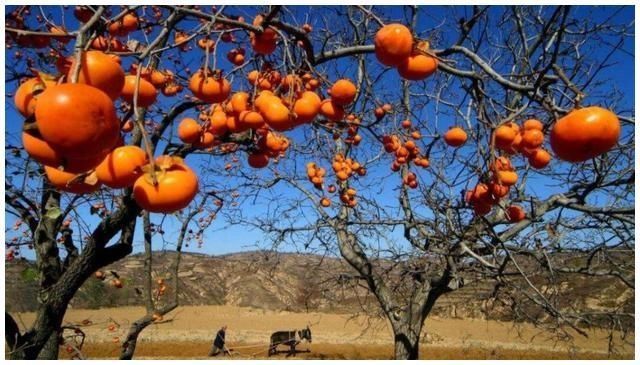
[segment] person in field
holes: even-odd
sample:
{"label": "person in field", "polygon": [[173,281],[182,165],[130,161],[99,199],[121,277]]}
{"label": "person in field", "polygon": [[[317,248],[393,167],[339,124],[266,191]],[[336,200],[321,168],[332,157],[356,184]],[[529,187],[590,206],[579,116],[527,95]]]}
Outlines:
{"label": "person in field", "polygon": [[225,345],[225,337],[226,333],[227,325],[223,325],[217,333],[215,338],[211,349],[208,356],[216,356],[222,353],[223,355],[227,355],[231,354]]}

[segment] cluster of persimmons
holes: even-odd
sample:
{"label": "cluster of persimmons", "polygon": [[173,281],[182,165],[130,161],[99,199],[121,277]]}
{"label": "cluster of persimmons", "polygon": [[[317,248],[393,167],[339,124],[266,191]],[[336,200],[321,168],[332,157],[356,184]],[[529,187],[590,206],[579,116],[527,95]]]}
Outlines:
{"label": "cluster of persimmons", "polygon": [[[323,78],[308,71],[293,71],[284,75],[272,64],[265,61],[260,69],[248,72],[249,91],[235,91],[221,70],[209,68],[208,64],[189,74],[186,84],[170,71],[134,64],[127,73],[122,69],[120,57],[111,52],[127,50],[119,38],[139,29],[142,19],[133,11],[106,26],[107,35],[99,35],[90,42],[89,49],[67,58],[56,51],[58,75],[53,76],[37,71],[20,85],[15,94],[15,107],[27,120],[22,136],[24,148],[31,158],[43,164],[48,179],[55,188],[76,194],[95,192],[102,184],[115,189],[132,187],[134,199],[143,208],[151,212],[169,213],[186,207],[198,193],[198,176],[179,156],[152,156],[149,151],[134,145],[124,145],[122,134],[131,132],[138,122],[139,133],[146,134],[144,123],[137,120],[119,121],[115,102],[119,100],[121,110],[152,107],[159,92],[166,96],[176,95],[186,86],[194,99],[200,102],[198,118],[183,118],[177,128],[177,135],[184,144],[197,149],[218,149],[235,152],[237,147],[228,136],[241,133],[245,138],[248,164],[254,168],[266,168],[271,161],[284,157],[291,142],[284,133],[300,126],[315,122],[341,127],[347,134],[343,141],[356,147],[363,138],[358,133],[360,118],[348,113],[358,96],[358,88],[346,77],[333,82],[322,97]],[[620,124],[615,114],[601,107],[575,108],[550,126],[533,119],[526,120],[521,127],[513,120],[492,129],[490,145],[492,158],[488,162],[488,172],[465,197],[478,215],[485,215],[505,197],[519,178],[510,158],[523,155],[533,169],[543,169],[551,162],[551,154],[542,147],[547,134],[556,157],[569,162],[582,162],[606,152],[616,145],[620,132]],[[388,24],[379,29],[373,40],[376,58],[384,65],[395,68],[400,76],[407,80],[423,80],[438,70],[438,58],[426,41],[414,38],[412,31],[402,24]],[[428,169],[430,161],[418,144],[422,137],[419,130],[408,120],[402,122],[403,132],[382,136],[384,150],[395,157],[390,169],[397,171],[410,164]],[[356,204],[356,191],[345,183],[352,175],[366,175],[365,167],[353,159],[338,152],[334,157],[332,166],[342,203],[353,208]],[[269,55],[277,49],[281,35],[280,29],[271,24],[263,27],[265,18],[259,14],[252,22],[261,32],[249,31],[249,46],[255,55]],[[48,47],[50,40],[46,35],[15,35],[11,40],[19,46],[39,48]],[[468,140],[467,132],[461,126],[453,126],[441,138],[452,148],[461,148]],[[306,175],[316,188],[323,190],[327,170],[309,162]],[[239,46],[226,53],[227,59],[237,67],[246,64],[246,50]],[[206,36],[196,40],[197,45],[207,56],[216,50],[216,41]],[[175,46],[188,51],[192,36],[176,30],[174,38]],[[93,10],[79,5],[74,12],[80,23],[94,18]],[[509,219],[514,222],[525,218],[524,209],[511,204],[507,209]],[[234,41],[233,30],[217,22],[214,29],[221,32],[220,41]],[[393,110],[390,104],[370,107],[378,121]],[[415,172],[403,170],[403,183],[412,188],[419,187]],[[332,204],[328,197],[321,197],[320,205],[327,208]],[[63,27],[49,28],[52,33],[67,34]],[[337,192],[334,184],[327,186],[328,193]],[[302,28],[308,34],[313,29],[306,23]],[[55,37],[59,42],[68,42],[71,38]],[[162,13],[157,9],[150,16],[161,17]],[[335,140],[341,135],[334,132]]]}

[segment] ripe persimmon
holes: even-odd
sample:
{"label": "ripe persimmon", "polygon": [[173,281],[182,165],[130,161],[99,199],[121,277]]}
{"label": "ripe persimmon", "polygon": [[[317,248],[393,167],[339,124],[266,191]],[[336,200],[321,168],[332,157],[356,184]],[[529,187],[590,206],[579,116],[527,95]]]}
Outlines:
{"label": "ripe persimmon", "polygon": [[410,56],[413,48],[413,37],[409,28],[401,24],[394,23],[385,25],[376,33],[374,41],[375,50],[375,54],[378,60],[383,64],[389,66],[396,66],[403,62],[406,58]]}
{"label": "ripe persimmon", "polygon": [[494,172],[496,179],[500,184],[508,186],[514,185],[517,181],[518,180],[518,176],[516,172],[515,171],[505,170],[502,170]]}
{"label": "ripe persimmon", "polygon": [[150,172],[146,172],[135,181],[133,189],[133,195],[135,200],[140,207],[150,212],[157,213],[170,213],[185,208],[193,199],[198,191],[198,180],[197,176],[188,166],[184,164],[180,158],[169,156],[161,156],[155,160],[158,169],[155,173],[157,181],[156,185],[153,184],[153,180]]}
{"label": "ripe persimmon", "polygon": [[501,198],[507,195],[508,195],[510,188],[509,186],[501,184],[497,182],[493,181],[488,185],[490,193],[495,197],[497,198]]}
{"label": "ripe persimmon", "polygon": [[144,150],[136,146],[129,145],[116,148],[104,158],[104,159],[96,168],[96,174],[100,182],[112,188],[124,188],[132,185],[142,173],[141,168],[148,163],[148,157]]}
{"label": "ripe persimmon", "polygon": [[332,99],[326,99],[321,102],[320,109],[320,113],[326,118],[330,121],[341,121],[344,117],[344,110],[342,106],[333,103]]}
{"label": "ripe persimmon", "polygon": [[23,116],[28,117],[34,114],[36,106],[38,95],[44,91],[48,87],[56,85],[56,83],[54,79],[42,74],[41,77],[30,78],[21,84],[16,91],[14,97],[14,101],[17,109]]}
{"label": "ripe persimmon", "polygon": [[547,166],[551,160],[551,156],[545,149],[539,148],[529,155],[528,159],[529,163],[532,167],[537,169],[541,169]]}
{"label": "ripe persimmon", "polygon": [[210,119],[210,127],[209,129],[211,133],[218,136],[222,136],[228,131],[227,120],[227,116],[225,112],[221,110],[216,110],[211,114]]}
{"label": "ripe persimmon", "polygon": [[[80,72],[78,75],[78,83],[84,83],[95,87],[105,92],[113,100],[117,99],[123,90],[125,79],[125,75],[119,63],[112,57],[100,51],[88,51],[82,53]],[[69,72],[73,72],[75,68],[75,60],[74,58]],[[70,79],[72,75],[69,73],[68,78]]]}
{"label": "ripe persimmon", "polygon": [[477,201],[473,206],[474,213],[479,216],[483,216],[491,212],[492,206],[491,204],[486,202],[481,201]]}
{"label": "ripe persimmon", "polygon": [[615,146],[619,138],[621,126],[618,118],[612,111],[596,106],[573,110],[555,123],[551,131],[550,138],[551,146],[555,154],[561,159],[570,162],[581,162],[598,156],[608,151]]}
{"label": "ripe persimmon", "polygon": [[515,139],[518,132],[508,125],[504,124],[498,127],[494,132],[494,136],[495,146],[500,149],[504,150],[508,150],[511,146]]}
{"label": "ripe persimmon", "polygon": [[61,84],[48,87],[38,98],[38,107],[35,112],[38,129],[43,139],[64,156],[72,158],[85,158],[103,153],[113,147],[119,135],[119,122],[117,118],[113,102],[106,93],[94,87],[84,84]]}
{"label": "ripe persimmon", "polygon": [[[264,28],[263,32],[257,34],[253,32],[250,33],[250,43],[255,53],[264,55],[268,55],[274,52],[277,46],[278,35],[272,27],[268,26]],[[253,25],[256,26],[263,26],[264,17],[262,15],[258,15],[254,18]]]}
{"label": "ripe persimmon", "polygon": [[540,147],[544,141],[544,135],[541,130],[535,129],[525,130],[522,134],[522,147],[526,148],[533,149]]}
{"label": "ripe persimmon", "polygon": [[444,141],[450,146],[454,147],[458,147],[462,145],[466,142],[467,138],[467,134],[462,128],[458,127],[453,127],[446,132],[444,136]]}
{"label": "ripe persimmon", "polygon": [[208,103],[218,103],[226,100],[230,93],[231,87],[228,81],[222,77],[215,77],[210,74],[205,77],[204,70],[200,70],[195,73],[192,76],[189,80],[189,88],[196,98]]}
{"label": "ripe persimmon", "polygon": [[357,90],[355,85],[351,81],[347,79],[340,79],[334,83],[329,92],[332,101],[336,104],[342,106],[349,104],[353,102],[355,98]]}
{"label": "ripe persimmon", "polygon": [[326,197],[322,197],[320,201],[320,205],[325,208],[330,206],[331,205],[331,201],[330,199]]}
{"label": "ripe persimmon", "polygon": [[296,124],[301,124],[311,122],[317,115],[320,111],[322,101],[318,95],[314,92],[306,91],[302,93],[301,97],[296,100],[293,107],[293,111],[296,117]]}
{"label": "ripe persimmon", "polygon": [[27,132],[22,132],[22,139],[23,147],[30,157],[36,161],[45,165],[57,167],[61,165],[63,160],[63,156],[55,150],[44,140]]}
{"label": "ripe persimmon", "polygon": [[294,126],[293,123],[293,119],[289,110],[282,102],[279,98],[275,97],[274,98],[270,98],[264,107],[260,111],[266,123],[273,129],[277,131],[284,131],[290,129]]}
{"label": "ripe persimmon", "polygon": [[507,216],[508,220],[512,223],[516,223],[521,221],[525,219],[526,215],[525,212],[520,206],[516,205],[512,205],[507,208]]}
{"label": "ripe persimmon", "polygon": [[229,132],[234,133],[240,133],[245,131],[249,129],[246,125],[241,123],[238,121],[238,117],[234,114],[229,114],[231,115],[226,115],[226,127]]}
{"label": "ripe persimmon", "polygon": [[95,191],[100,187],[100,183],[92,184],[86,183],[82,178],[78,178],[76,173],[67,172],[50,166],[43,166],[48,180],[56,189],[76,194],[83,194]]}
{"label": "ripe persimmon", "polygon": [[211,148],[219,144],[219,142],[214,134],[208,131],[204,131],[206,132],[201,133],[198,139],[193,144],[194,146],[198,148],[203,149]]}
{"label": "ripe persimmon", "polygon": [[420,54],[412,54],[400,63],[397,68],[399,75],[405,79],[410,80],[421,80],[426,78],[433,74],[437,70],[438,62],[436,58]]}
{"label": "ripe persimmon", "polygon": [[[141,77],[139,80],[137,106],[145,108],[151,105],[155,102],[157,95],[157,91],[153,84]],[[133,104],[137,77],[136,75],[126,75],[121,94],[122,99],[132,104]]]}
{"label": "ripe persimmon", "polygon": [[94,15],[94,11],[89,8],[90,7],[84,6],[76,6],[74,10],[74,15],[80,22],[85,23]]}
{"label": "ripe persimmon", "polygon": [[95,37],[91,43],[91,48],[95,50],[101,51],[105,51],[109,49],[110,45],[110,44],[109,40],[105,37],[100,35],[100,36]]}
{"label": "ripe persimmon", "polygon": [[57,167],[61,167],[65,171],[71,173],[77,174],[86,172],[94,168],[100,164],[104,159],[109,152],[105,151],[101,154],[100,154],[83,158],[63,158],[63,162],[58,165],[51,165]]}
{"label": "ripe persimmon", "polygon": [[545,128],[544,127],[543,123],[538,120],[534,119],[527,119],[523,124],[523,128],[525,131],[528,130],[533,129],[541,131]]}
{"label": "ripe persimmon", "polygon": [[252,129],[257,129],[262,127],[265,125],[265,121],[261,114],[255,111],[245,110],[240,113],[238,117],[238,121],[244,126],[241,128]]}
{"label": "ripe persimmon", "polygon": [[495,160],[492,167],[494,171],[508,170],[512,170],[514,168],[513,167],[509,158],[504,156],[500,156]]}
{"label": "ripe persimmon", "polygon": [[232,95],[230,99],[230,103],[232,111],[238,115],[242,112],[249,109],[249,103],[250,95],[245,92],[237,92]]}
{"label": "ripe persimmon", "polygon": [[123,37],[127,35],[129,32],[125,29],[121,20],[120,20],[109,23],[107,29],[110,35],[114,37],[118,36],[119,37]]}
{"label": "ripe persimmon", "polygon": [[137,30],[138,26],[138,17],[134,14],[136,13],[127,13],[122,19],[122,27],[123,27],[125,31],[130,32]]}
{"label": "ripe persimmon", "polygon": [[202,128],[200,124],[195,120],[191,118],[184,118],[180,123],[177,130],[178,136],[182,142],[186,143],[191,144],[197,141],[200,137],[202,133]]}
{"label": "ripe persimmon", "polygon": [[169,80],[169,75],[164,72],[154,69],[149,76],[148,79],[155,87],[160,88],[164,87],[167,83]]}

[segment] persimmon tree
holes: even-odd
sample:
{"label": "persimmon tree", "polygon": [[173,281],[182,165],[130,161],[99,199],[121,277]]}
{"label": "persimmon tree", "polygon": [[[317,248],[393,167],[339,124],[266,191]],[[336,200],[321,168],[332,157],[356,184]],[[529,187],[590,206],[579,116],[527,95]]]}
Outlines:
{"label": "persimmon tree", "polygon": [[[417,7],[209,7],[169,6],[10,7],[5,36],[13,63],[7,63],[7,88],[22,119],[13,118],[7,123],[20,126],[7,151],[6,212],[19,218],[25,233],[6,242],[12,252],[27,244],[34,248],[40,283],[38,314],[34,325],[22,333],[7,311],[5,337],[12,358],[57,358],[61,324],[69,302],[83,282],[101,268],[132,253],[138,217],[142,215],[146,256],[151,252],[149,213],[171,219],[180,211],[199,213],[197,193],[227,195],[233,200],[224,210],[230,222],[258,226],[280,241],[303,237],[306,247],[318,245],[341,255],[373,294],[393,329],[396,358],[417,358],[423,322],[440,296],[462,287],[468,279],[496,281],[496,299],[533,317],[535,308],[576,331],[607,318],[617,329],[629,315],[626,305],[607,313],[579,313],[557,303],[562,294],[542,289],[567,276],[595,276],[622,283],[633,290],[633,211],[633,111],[631,102],[612,93],[615,87],[602,78],[610,58],[623,54],[631,25],[608,19],[598,22],[568,7],[478,7],[435,11]],[[170,310],[177,301],[160,308],[147,299],[147,314],[132,327],[121,357],[131,358],[137,336],[158,310]],[[589,52],[604,43],[611,52]],[[99,213],[99,220],[86,219],[87,212]],[[498,28],[504,36],[488,34]]]}
{"label": "persimmon tree", "polygon": [[[399,45],[412,44],[424,47],[405,26],[397,24],[379,28],[383,21],[364,8],[346,12],[350,21],[342,28],[326,25],[340,34],[334,40],[336,47],[354,44],[355,88],[351,88],[350,114],[322,123],[331,134],[322,134],[312,129],[305,137],[306,144],[292,150],[294,165],[278,166],[276,175],[249,182],[255,195],[279,183],[291,187],[288,197],[275,195],[276,203],[267,215],[253,216],[240,208],[230,215],[239,224],[251,224],[267,232],[275,243],[339,253],[356,271],[355,280],[369,288],[394,332],[395,358],[417,358],[424,321],[440,297],[471,283],[494,283],[493,296],[486,298],[484,312],[510,312],[513,319],[532,322],[556,332],[559,338],[588,334],[587,327],[605,327],[621,342],[633,324],[633,295],[606,309],[585,307],[586,295],[570,297],[560,288],[577,280],[592,280],[610,285],[619,293],[634,290],[633,176],[633,120],[631,101],[606,93],[612,82],[605,77],[607,59],[592,58],[584,51],[599,44],[604,28],[615,41],[606,55],[622,54],[628,24],[592,24],[569,7],[539,8],[475,8],[457,24],[443,23],[437,31],[453,34],[452,41],[425,55],[407,45],[403,58],[380,51],[390,36],[388,53],[398,52]],[[369,53],[374,51],[379,62],[395,67],[403,80],[390,81],[373,61]],[[420,9],[408,8],[405,23],[415,30]],[[480,31],[498,26],[511,30],[494,37]],[[423,71],[415,76],[405,69],[414,62],[420,62]],[[329,64],[321,73],[332,75],[340,73]],[[585,121],[592,120],[604,128],[591,129]]]}

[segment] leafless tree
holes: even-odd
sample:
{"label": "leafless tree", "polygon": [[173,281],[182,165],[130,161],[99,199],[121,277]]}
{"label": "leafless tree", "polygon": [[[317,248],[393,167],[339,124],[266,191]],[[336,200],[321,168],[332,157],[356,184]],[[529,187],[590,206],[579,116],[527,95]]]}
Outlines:
{"label": "leafless tree", "polygon": [[[172,41],[176,31],[185,31],[189,41],[202,36],[221,37],[230,32],[242,42],[270,26],[280,35],[278,51],[269,57],[253,55],[243,64],[224,73],[234,86],[243,83],[243,76],[268,62],[283,74],[301,71],[312,73],[325,86],[344,76],[357,81],[358,98],[347,110],[358,118],[331,124],[321,118],[289,135],[293,142],[286,155],[264,173],[242,168],[225,169],[229,155],[255,151],[258,137],[252,132],[225,135],[219,148],[204,150],[176,142],[173,125],[180,114],[204,111],[204,104],[193,99],[145,109],[136,107],[137,99],[122,108],[123,121],[133,118],[134,128],[128,144],[144,146],[149,153],[201,156],[201,191],[223,192],[235,198],[225,216],[232,222],[260,227],[276,242],[302,242],[305,248],[319,247],[341,255],[371,292],[394,330],[395,358],[417,358],[422,325],[439,298],[471,281],[495,282],[494,301],[512,309],[515,314],[539,324],[585,333],[583,327],[597,325],[627,332],[633,322],[633,297],[610,310],[584,311],[564,302],[558,284],[584,277],[618,283],[634,292],[634,233],[633,106],[605,75],[619,57],[633,57],[628,45],[634,23],[616,20],[624,8],[615,8],[606,20],[592,15],[600,10],[563,7],[485,7],[447,8],[347,6],[299,8],[281,6],[212,8],[167,5],[159,7],[92,7],[93,15],[81,28],[68,33],[75,38],[75,58],[113,22],[135,9],[148,18],[141,28],[159,30],[130,40],[128,52],[112,52],[153,68],[163,66],[172,69],[182,85],[203,58],[206,66],[220,58],[216,45],[210,57],[208,48],[192,64],[179,53],[184,44]],[[57,358],[60,327],[70,299],[93,272],[130,254],[140,209],[132,198],[131,188],[119,193],[105,189],[87,196],[69,196],[53,190],[34,162],[18,158],[7,158],[6,211],[26,224],[29,238],[8,242],[8,246],[32,244],[40,277],[39,306],[35,323],[23,333],[7,311],[5,337],[12,358]],[[526,162],[516,162],[520,182],[490,215],[477,218],[463,198],[464,191],[487,178],[486,172],[497,156],[490,140],[493,130],[503,122],[535,116],[548,128],[574,107],[588,103],[610,107],[624,124],[619,144],[612,151],[586,163],[572,166],[556,161],[545,170],[533,171]],[[371,40],[381,25],[393,21],[409,25],[418,39],[430,41],[432,54],[439,59],[437,74],[423,81],[404,83],[374,60]],[[359,161],[369,172],[337,184],[338,195],[357,187],[358,204],[350,208],[334,200],[332,208],[322,209],[317,202],[326,193],[313,190],[304,175],[304,163],[312,161],[329,168],[336,153]],[[397,174],[387,169],[389,158],[382,148],[382,136],[394,134],[410,138],[399,122],[409,118],[422,137],[415,141],[432,165],[421,172],[404,166]],[[52,19],[46,7],[11,7],[12,16],[5,30],[15,44],[24,36],[65,37],[18,21],[38,15],[47,23]],[[52,60],[43,52],[26,50],[22,61],[7,67],[7,85],[29,75],[32,68],[53,69]],[[471,136],[465,147],[454,150],[442,144],[443,123],[463,125]],[[527,218],[516,224],[508,224],[503,210],[510,201],[527,207]],[[95,201],[105,201],[100,223],[91,228],[81,216]],[[373,108],[384,103],[393,104],[394,112],[381,119],[373,118]],[[410,190],[401,181],[411,170],[418,174],[419,188]],[[265,16],[261,26],[241,21],[241,15],[253,16],[257,11]],[[71,216],[81,234],[76,235],[64,222]],[[7,154],[21,155],[19,142],[8,147]],[[312,33],[300,26],[315,16]],[[423,30],[418,24],[426,20],[434,26]],[[363,138],[359,145],[353,143],[354,132]],[[57,246],[59,237],[66,253],[62,256]],[[254,213],[250,204],[267,206]]]}
{"label": "leafless tree", "polygon": [[[623,291],[634,293],[634,222],[633,119],[631,102],[612,91],[615,87],[605,75],[611,57],[628,57],[626,47],[632,23],[616,23],[615,14],[603,22],[595,22],[584,13],[562,7],[475,7],[456,24],[444,20],[421,36],[442,47],[434,52],[440,59],[438,76],[425,82],[409,83],[390,80],[378,66],[366,61],[374,48],[366,44],[385,17],[382,8],[349,7],[330,10],[350,20],[337,26],[329,15],[325,21],[326,31],[335,36],[328,41],[328,48],[349,49],[351,67],[357,77],[359,97],[351,112],[361,119],[357,132],[372,137],[356,147],[348,141],[349,123],[323,124],[333,135],[323,135],[312,129],[295,149],[297,165],[278,166],[276,178],[253,182],[256,190],[283,184],[291,188],[267,217],[247,217],[240,207],[231,219],[261,227],[277,243],[320,247],[338,253],[352,266],[378,301],[394,332],[395,358],[417,359],[424,321],[440,297],[471,283],[494,282],[494,292],[486,301],[484,310],[508,309],[516,320],[526,320],[556,331],[562,337],[587,334],[585,328],[596,326],[618,331],[618,337],[633,329],[633,294],[605,309],[591,309],[578,303],[586,298],[567,298],[560,286],[580,280],[597,280]],[[525,162],[517,165],[521,178],[515,190],[488,216],[476,216],[464,199],[464,192],[487,179],[486,172],[497,155],[490,142],[494,128],[507,121],[520,121],[533,117],[544,121],[545,130],[576,105],[584,103],[605,105],[617,111],[624,128],[619,145],[607,155],[573,167],[557,161],[550,167],[537,172]],[[333,200],[334,208],[322,208],[318,202],[327,193],[314,190],[304,175],[301,160],[329,168],[337,152],[358,161],[368,170],[367,176],[337,183],[339,195],[350,188],[358,188],[358,205],[352,209]],[[401,180],[410,172],[406,164],[396,173],[384,171],[387,158],[382,148],[382,136],[394,134],[410,139],[398,122],[408,118],[423,137],[418,144],[432,164],[419,173],[419,189],[409,189]],[[448,119],[470,131],[472,147],[451,150],[440,138]],[[506,207],[515,202],[526,207],[527,219],[511,225],[505,215]],[[395,120],[375,120],[372,111],[377,105],[394,102]],[[406,6],[405,13],[414,29],[419,17],[429,18],[429,10]],[[589,50],[605,43],[608,51],[593,58]],[[441,44],[441,34],[456,34],[454,43]],[[338,72],[329,66],[321,72],[331,76]],[[489,34],[499,26],[500,34]]]}

